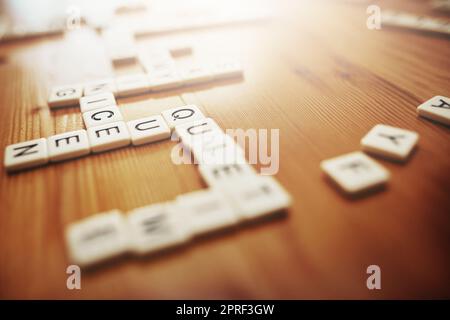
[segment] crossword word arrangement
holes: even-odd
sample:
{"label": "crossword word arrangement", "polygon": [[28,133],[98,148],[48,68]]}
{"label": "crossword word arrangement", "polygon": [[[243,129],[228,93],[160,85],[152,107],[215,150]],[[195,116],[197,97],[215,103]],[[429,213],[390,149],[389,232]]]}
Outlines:
{"label": "crossword word arrangement", "polygon": [[[86,84],[53,88],[48,100],[49,107],[54,108],[79,104],[85,129],[60,134],[6,146],[4,164],[7,171],[15,171],[123,147],[130,145],[139,145],[171,138],[182,143],[191,153],[198,164],[199,171],[208,189],[180,195],[171,201],[147,206],[123,213],[118,210],[100,213],[68,226],[65,233],[66,241],[71,262],[81,266],[88,266],[126,254],[143,255],[184,244],[202,235],[281,212],[291,205],[291,197],[272,177],[261,176],[246,162],[244,152],[231,137],[227,136],[214,120],[205,116],[196,105],[187,105],[165,110],[160,114],[125,122],[117,105],[116,98],[125,96],[170,89],[224,78],[242,76],[242,67],[236,62],[217,63],[213,66],[197,66],[184,70],[177,70],[173,58],[177,53],[184,52],[186,48],[155,50],[139,57],[131,45],[125,40],[119,46],[116,42],[110,48],[112,63],[126,63],[138,58],[148,73],[101,80]],[[354,152],[321,162],[321,169],[346,193],[354,194],[384,185],[389,179],[389,172],[374,160],[361,152]],[[418,133],[385,125],[376,125],[361,141],[362,150],[370,154],[374,154],[396,161],[406,161],[417,144]],[[417,109],[419,115],[450,126],[450,98],[437,96],[421,104]]]}
{"label": "crossword word arrangement", "polygon": [[[73,131],[7,146],[5,154],[5,168],[10,172],[114,149],[131,145],[139,145],[171,138],[181,142],[192,154],[208,189],[178,196],[172,201],[136,209],[125,215],[118,210],[98,214],[71,225],[66,230],[66,240],[71,262],[81,266],[88,266],[126,253],[145,254],[186,243],[195,237],[279,212],[291,205],[290,195],[271,177],[260,176],[246,161],[244,152],[231,137],[227,136],[214,120],[206,117],[197,106],[187,105],[165,110],[160,114],[125,122],[114,97],[161,90],[223,78],[242,76],[242,67],[234,62],[217,64],[211,68],[193,68],[184,73],[176,70],[171,56],[186,49],[155,51],[141,60],[149,74],[98,81],[81,86],[69,86],[54,88],[49,96],[48,105],[53,108],[79,104],[86,129]],[[119,48],[111,57],[113,63],[134,59],[134,53],[120,52]]]}
{"label": "crossword word arrangement", "polygon": [[[388,182],[390,176],[389,171],[366,155],[361,152],[353,152],[348,154],[322,161],[321,167],[325,174],[329,177],[345,192],[349,194],[357,194],[375,188],[382,186]],[[416,132],[379,124],[372,128],[368,134],[362,138],[361,143],[362,148],[365,152],[389,159],[395,161],[406,161],[420,138]],[[429,119],[446,125],[450,125],[450,99],[442,96],[437,96],[421,104],[417,109],[419,115]]]}
{"label": "crossword word arrangement", "polygon": [[291,201],[290,196],[273,178],[260,176],[254,170],[245,160],[244,151],[223,131],[213,119],[205,117],[198,107],[192,105],[182,106],[164,111],[161,114],[131,121],[125,123],[115,103],[113,94],[107,92],[80,98],[80,105],[87,130],[72,131],[44,139],[38,139],[6,147],[5,167],[12,171],[52,161],[64,160],[95,152],[101,152],[126,146],[130,144],[138,145],[175,137],[192,152],[203,178],[209,189],[181,195],[171,202],[153,205],[135,210],[124,216],[117,210],[92,216],[67,228],[66,236],[71,262],[81,266],[87,266],[127,252],[145,254],[184,243],[196,236],[228,227],[277,212],[288,207]]}
{"label": "crossword word arrangement", "polygon": [[[131,121],[126,124],[115,119],[116,107],[106,109],[102,107],[83,113],[87,129],[88,140],[93,151],[103,151],[130,144],[130,139],[133,144],[140,144],[168,138],[173,130],[175,136],[190,150],[199,164],[199,171],[209,189],[181,195],[171,202],[156,204],[134,210],[126,215],[117,210],[96,215],[69,226],[66,231],[66,238],[71,262],[81,266],[88,266],[126,253],[145,254],[185,243],[197,236],[233,226],[237,224],[272,214],[289,207],[291,200],[287,192],[271,177],[261,177],[245,161],[244,152],[230,137],[225,134],[213,119],[205,117],[196,106],[188,105],[163,111],[161,115]],[[96,117],[105,112],[109,113],[114,122],[98,125],[94,122],[104,119]],[[99,98],[92,95],[93,100]]]}
{"label": "crossword word arrangement", "polygon": [[[65,107],[80,104],[83,112],[91,108],[92,105],[98,106],[100,104],[107,106],[112,104],[105,95],[99,98],[105,100],[99,101],[94,101],[86,99],[80,101],[80,98],[103,93],[108,93],[118,97],[123,97],[167,90],[177,89],[186,86],[194,85],[230,78],[238,78],[243,76],[243,71],[241,65],[235,61],[220,61],[211,65],[193,64],[188,67],[180,69],[176,67],[175,61],[172,56],[183,50],[188,50],[188,47],[152,50],[140,56],[139,60],[147,73],[120,76],[115,78],[103,79],[87,83],[83,85],[71,85],[55,87],[51,90],[48,101],[48,105],[52,108]],[[111,61],[114,63],[120,63],[139,58],[133,46],[116,43],[115,47],[110,49],[111,55]]]}

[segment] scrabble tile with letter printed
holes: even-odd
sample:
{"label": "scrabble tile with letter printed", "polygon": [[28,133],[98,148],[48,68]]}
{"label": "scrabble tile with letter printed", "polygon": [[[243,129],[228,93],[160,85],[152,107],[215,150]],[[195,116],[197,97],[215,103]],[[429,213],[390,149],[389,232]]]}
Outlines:
{"label": "scrabble tile with letter printed", "polygon": [[243,163],[234,163],[230,164],[217,164],[213,165],[209,164],[199,164],[199,170],[201,175],[203,179],[209,187],[213,187],[218,186],[225,184],[231,184],[235,185],[241,181],[252,178],[258,174],[255,171],[249,164]]}
{"label": "scrabble tile with letter printed", "polygon": [[192,47],[190,44],[184,43],[176,43],[178,44],[173,44],[168,46],[168,50],[172,56],[177,57],[181,56],[188,55],[192,54]]}
{"label": "scrabble tile with letter printed", "polygon": [[116,88],[114,79],[110,78],[108,79],[104,79],[91,82],[85,84],[84,87],[83,92],[84,96],[87,96],[94,95],[107,92],[116,93]]}
{"label": "scrabble tile with letter printed", "polygon": [[161,115],[156,115],[127,122],[128,129],[130,133],[133,146],[134,145],[141,145],[147,143],[158,141],[170,138],[171,131],[164,120]]}
{"label": "scrabble tile with letter printed", "polygon": [[135,253],[140,254],[146,254],[182,244],[188,240],[190,236],[190,231],[185,222],[177,212],[174,212],[172,203],[161,203],[135,209],[128,213],[126,218],[128,223],[130,238],[130,250]]}
{"label": "scrabble tile with letter printed", "polygon": [[131,138],[126,125],[124,121],[120,121],[99,126],[91,127],[87,129],[88,134],[89,142],[91,146],[91,150],[95,153],[118,148],[126,146],[130,144]]}
{"label": "scrabble tile with letter printed", "polygon": [[236,209],[238,214],[241,218],[246,220],[253,219],[269,215],[280,211],[290,206],[292,201],[290,196],[278,182],[273,178],[269,176],[256,176],[246,179],[244,183],[229,184],[222,187]]}
{"label": "scrabble tile with letter printed", "polygon": [[421,104],[417,109],[417,111],[420,116],[442,123],[446,125],[450,125],[450,98],[442,96],[436,96]]}
{"label": "scrabble tile with letter printed", "polygon": [[182,124],[176,126],[174,131],[177,138],[181,140],[188,146],[195,142],[195,140],[199,140],[204,138],[205,136],[210,135],[216,133],[223,133],[222,129],[218,125],[213,119],[209,118],[202,119]]}
{"label": "scrabble tile with letter printed", "polygon": [[127,225],[125,220],[119,210],[114,210],[109,212],[97,214],[81,221],[68,226],[65,235],[69,250],[70,260],[74,263],[81,266],[87,266],[122,254],[129,250],[129,238]]}
{"label": "scrabble tile with letter printed", "polygon": [[224,197],[222,193],[217,189],[210,189],[208,190],[201,190],[181,195],[176,198],[176,205],[177,209],[184,218],[185,216],[186,221],[193,233],[193,234],[198,235],[229,227],[238,223],[239,219],[234,208],[230,203],[228,199]]}
{"label": "scrabble tile with letter printed", "polygon": [[123,97],[132,95],[141,94],[145,93],[149,91],[149,83],[148,78],[146,74],[137,74],[133,75],[129,75],[118,77],[116,79],[117,93],[119,97]]}
{"label": "scrabble tile with letter printed", "polygon": [[181,69],[180,71],[180,75],[185,85],[193,85],[201,83],[209,82],[209,81],[213,80],[213,75],[211,71],[208,67],[208,66],[201,64],[193,64]]}
{"label": "scrabble tile with letter printed", "polygon": [[111,62],[115,65],[127,64],[135,62],[137,58],[137,51],[133,44],[123,43],[118,45],[110,46],[107,50],[110,56],[110,58]]}
{"label": "scrabble tile with letter printed", "polygon": [[201,140],[193,138],[189,147],[195,159],[196,163],[208,165],[216,165],[237,163],[242,164],[246,164],[245,153],[243,149],[229,136],[224,133],[219,132],[215,132],[208,135],[204,135]]}
{"label": "scrabble tile with letter printed", "polygon": [[116,106],[116,101],[114,95],[110,92],[103,92],[105,93],[101,93],[80,98],[80,108],[82,113],[101,108],[113,106]]}
{"label": "scrabble tile with letter printed", "polygon": [[144,68],[150,77],[151,76],[167,74],[172,74],[176,73],[178,76],[178,73],[175,62],[172,58],[167,59],[169,60],[153,60],[150,62],[147,61],[144,65]]}
{"label": "scrabble tile with letter printed", "polygon": [[14,171],[38,166],[46,164],[49,160],[48,154],[47,143],[45,138],[38,139],[22,142],[15,144],[7,146],[5,150],[4,161],[4,165],[7,171]]}
{"label": "scrabble tile with letter printed", "polygon": [[362,152],[353,152],[348,154],[342,155],[331,159],[325,160],[321,162],[321,167],[324,172],[347,193],[352,194],[358,193],[373,188],[383,185],[389,180],[390,175],[387,170]]}
{"label": "scrabble tile with letter printed", "polygon": [[183,83],[177,71],[173,68],[169,68],[160,72],[150,73],[148,77],[149,85],[149,90],[152,91],[172,90],[183,86]]}
{"label": "scrabble tile with letter printed", "polygon": [[88,128],[105,124],[124,120],[117,106],[110,106],[102,108],[96,109],[83,113],[83,118],[86,128]]}
{"label": "scrabble tile with letter printed", "polygon": [[198,107],[194,105],[188,105],[174,108],[164,111],[161,113],[164,119],[172,130],[178,125],[184,124],[192,121],[199,120],[205,118],[205,117]]}
{"label": "scrabble tile with letter printed", "polygon": [[214,63],[211,68],[214,79],[239,78],[238,77],[243,77],[243,69],[241,65],[237,62],[233,61],[220,61],[215,63]]}
{"label": "scrabble tile with letter printed", "polygon": [[69,106],[73,106],[78,104],[79,100],[82,96],[82,85],[74,85],[72,86],[61,86],[52,88],[48,100],[48,106],[51,108],[55,108]]}
{"label": "scrabble tile with letter printed", "polygon": [[415,30],[437,33],[446,35],[450,34],[450,25],[446,19],[442,19],[430,17],[411,14],[407,13],[383,10],[381,18],[382,25],[390,26],[395,27],[407,28]]}
{"label": "scrabble tile with letter printed", "polygon": [[75,131],[67,132],[60,134],[54,135],[47,138],[48,150],[50,161],[60,161],[78,157],[89,154],[90,152],[90,147],[86,131],[84,130],[79,130]]}
{"label": "scrabble tile with letter printed", "polygon": [[361,143],[363,150],[381,156],[394,160],[402,161],[406,160],[417,143],[419,137],[417,133],[415,132],[386,125],[378,124],[371,129],[368,134],[362,138]]}
{"label": "scrabble tile with letter printed", "polygon": [[245,153],[243,149],[229,136],[221,132],[215,131],[210,134],[204,135],[203,134],[202,139],[191,139],[189,147],[195,159],[196,163],[208,165],[235,164],[233,163],[242,164],[246,164]]}
{"label": "scrabble tile with letter printed", "polygon": [[139,55],[139,59],[140,63],[143,68],[149,75],[158,74],[162,72],[166,72],[168,70],[175,69],[175,61],[171,56],[168,50],[150,48],[149,50],[145,50]]}
{"label": "scrabble tile with letter printed", "polygon": [[115,27],[111,27],[103,30],[103,38],[105,42],[106,50],[110,57],[111,62],[114,64],[125,64],[134,62],[137,58],[137,51],[135,42],[134,37],[129,31],[123,28]]}

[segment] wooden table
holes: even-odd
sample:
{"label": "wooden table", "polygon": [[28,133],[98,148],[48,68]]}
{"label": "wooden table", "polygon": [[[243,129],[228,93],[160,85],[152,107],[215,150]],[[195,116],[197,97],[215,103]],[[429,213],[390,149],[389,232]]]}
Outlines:
{"label": "wooden table", "polygon": [[[224,128],[280,128],[280,169],[275,178],[292,194],[294,202],[286,218],[258,224],[197,241],[182,249],[142,259],[128,258],[82,273],[82,290],[67,290],[66,285],[68,262],[63,229],[69,224],[96,213],[117,208],[124,211],[149,204],[173,199],[177,195],[205,187],[195,165],[175,165],[170,161],[171,141],[122,149],[10,175],[0,169],[0,298],[248,298],[252,299],[289,298],[450,298],[450,129],[416,116],[416,106],[435,95],[450,96],[450,43],[448,38],[395,29],[371,31],[366,28],[366,3],[335,1],[276,1],[275,18],[270,21],[138,39],[140,49],[156,44],[191,42],[197,59],[213,59],[220,55],[239,58],[245,67],[245,80],[228,81],[160,94],[151,94],[118,100],[127,121],[187,103],[194,103]],[[78,107],[52,111],[46,106],[47,92],[52,85],[85,82],[114,74],[130,72],[129,68],[112,69],[94,30],[85,27],[59,36],[0,45],[0,154],[8,144],[84,128]],[[319,167],[321,160],[360,149],[359,140],[378,122],[416,131],[420,134],[419,147],[405,165],[377,159],[393,176],[386,190],[355,199],[343,196],[324,177]],[[434,14],[423,1],[379,1],[382,8],[402,9],[410,12]],[[373,264],[380,265],[382,274],[382,290],[368,290],[366,268]],[[185,57],[179,63],[188,63],[192,57]]]}

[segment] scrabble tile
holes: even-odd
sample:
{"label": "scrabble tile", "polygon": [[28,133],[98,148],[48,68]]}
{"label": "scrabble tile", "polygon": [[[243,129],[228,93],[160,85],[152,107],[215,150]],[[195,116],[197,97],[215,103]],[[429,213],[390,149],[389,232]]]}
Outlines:
{"label": "scrabble tile", "polygon": [[116,122],[94,127],[87,128],[88,137],[92,152],[95,153],[122,147],[129,145],[131,141],[131,138],[126,125],[123,121],[118,121],[120,122]]}
{"label": "scrabble tile", "polygon": [[129,236],[126,222],[120,211],[113,210],[108,212],[94,215],[79,222],[69,225],[66,230],[65,236],[71,262],[80,266],[88,266],[122,254],[128,251],[129,247]]}
{"label": "scrabble tile", "polygon": [[420,25],[421,28],[426,30],[445,35],[450,35],[450,23],[446,19],[426,18],[428,19],[423,19],[423,20]]}
{"label": "scrabble tile", "polygon": [[113,93],[109,92],[105,92],[97,94],[88,96],[80,98],[80,108],[82,113],[101,108],[115,106],[117,105]]}
{"label": "scrabble tile", "polygon": [[198,107],[194,105],[188,105],[174,108],[164,111],[161,113],[164,119],[168,125],[172,130],[178,125],[184,124],[192,121],[199,120],[205,118],[205,117]]}
{"label": "scrabble tile", "polygon": [[123,44],[121,45],[116,45],[112,47],[109,48],[108,51],[111,62],[115,65],[131,64],[136,62],[137,58],[137,51],[134,45]]}
{"label": "scrabble tile", "polygon": [[243,71],[242,67],[238,62],[232,61],[223,61],[213,64],[211,68],[214,79],[239,78],[238,77],[243,77]]}
{"label": "scrabble tile", "polygon": [[188,44],[173,44],[168,47],[168,50],[172,56],[177,57],[181,56],[188,55],[192,54],[192,46]]}
{"label": "scrabble tile", "polygon": [[398,12],[384,10],[382,14],[382,24],[389,26],[407,28],[417,30],[427,31],[432,32],[443,34],[450,34],[450,28],[448,22],[444,19],[439,19]]}
{"label": "scrabble tile", "polygon": [[433,0],[432,3],[432,5],[433,9],[445,12],[450,12],[450,1],[448,0]]}
{"label": "scrabble tile", "polygon": [[418,22],[417,28],[421,30],[440,33],[450,33],[449,25],[446,20],[432,18],[428,17],[420,17],[419,21]]}
{"label": "scrabble tile", "polygon": [[156,116],[153,116],[134,120],[127,122],[128,129],[130,133],[133,146],[134,145],[140,145],[157,141],[170,138],[172,132],[160,114]]}
{"label": "scrabble tile", "polygon": [[171,58],[170,57],[165,59],[163,58],[157,58],[161,60],[148,60],[142,63],[143,66],[145,71],[151,76],[156,75],[166,74],[176,72],[176,68],[175,61]]}
{"label": "scrabble tile", "polygon": [[84,87],[83,92],[84,96],[96,95],[102,93],[106,93],[110,92],[114,94],[116,93],[116,87],[114,79],[110,78],[111,79],[104,79],[91,82],[88,83],[84,85]]}
{"label": "scrabble tile", "polygon": [[414,28],[418,26],[418,17],[414,15],[398,12],[393,11],[383,10],[381,18],[382,25],[410,28]]}
{"label": "scrabble tile", "polygon": [[245,180],[245,183],[241,183],[229,185],[226,188],[222,189],[229,198],[232,204],[233,204],[240,219],[249,220],[266,216],[280,211],[289,207],[292,201],[291,197],[275,179],[269,176],[255,176]]}
{"label": "scrabble tile", "polygon": [[420,105],[417,109],[418,114],[423,117],[442,123],[446,125],[450,125],[450,98],[442,96],[436,96]]}
{"label": "scrabble tile", "polygon": [[218,132],[223,134],[223,132],[216,122],[210,118],[206,118],[175,126],[175,136],[180,139],[188,146],[195,142],[195,140],[204,139],[205,135],[209,135]]}
{"label": "scrabble tile", "polygon": [[183,218],[173,210],[173,205],[168,202],[163,204],[157,204],[144,207],[133,210],[127,215],[127,220],[130,233],[130,243],[131,251],[138,254],[146,254],[182,244],[188,240],[190,236],[190,230],[187,226]]}
{"label": "scrabble tile", "polygon": [[134,36],[132,32],[126,28],[123,27],[118,25],[111,25],[111,26],[102,30],[102,36],[106,46],[111,46],[123,44],[128,43],[126,44],[134,43]]}
{"label": "scrabble tile", "polygon": [[48,106],[51,108],[55,108],[69,106],[77,105],[82,95],[82,86],[78,85],[71,86],[61,86],[52,88],[48,100]]}
{"label": "scrabble tile", "polygon": [[124,76],[116,78],[117,93],[119,97],[122,97],[131,95],[135,95],[145,93],[149,91],[149,82],[146,74],[138,74],[136,75],[132,75]]}
{"label": "scrabble tile", "polygon": [[183,86],[183,82],[178,74],[175,69],[168,69],[164,71],[166,72],[161,71],[149,74],[148,78],[149,84],[149,91],[153,91],[172,90]]}
{"label": "scrabble tile", "polygon": [[244,163],[235,163],[231,164],[219,164],[213,165],[205,164],[201,164],[198,166],[200,174],[205,182],[209,187],[221,186],[227,184],[236,185],[246,181],[253,178],[257,175],[256,171],[248,164]]}
{"label": "scrabble tile", "polygon": [[83,117],[84,123],[87,128],[93,127],[123,120],[122,114],[120,112],[118,106],[110,106],[102,108],[96,109],[89,111],[83,113]]}
{"label": "scrabble tile", "polygon": [[152,62],[157,61],[155,62],[166,61],[173,61],[173,58],[172,58],[169,50],[162,48],[160,48],[150,47],[140,53],[139,56],[140,60],[145,61]]}
{"label": "scrabble tile", "polygon": [[415,132],[390,126],[379,124],[372,128],[366,136],[361,139],[361,144],[364,151],[385,157],[389,159],[402,161],[406,160],[417,143],[419,135]]}
{"label": "scrabble tile", "polygon": [[109,55],[111,62],[116,65],[124,64],[133,63],[137,60],[137,51],[135,43],[133,34],[127,30],[123,28],[117,27],[112,27],[105,29],[102,33],[106,49],[106,51]]}
{"label": "scrabble tile", "polygon": [[125,1],[118,1],[118,3],[114,5],[114,13],[118,15],[125,14],[131,14],[135,13],[137,14],[148,9],[148,4],[143,0],[127,0]]}
{"label": "scrabble tile", "polygon": [[245,157],[245,153],[239,145],[229,136],[223,133],[215,132],[214,134],[204,135],[201,140],[193,139],[188,143],[190,143],[189,147],[195,159],[195,163],[209,165],[234,164],[232,163],[245,164],[246,162]]}
{"label": "scrabble tile", "polygon": [[49,160],[47,146],[47,141],[43,138],[22,142],[15,144],[10,145],[5,148],[4,165],[7,171],[15,171],[23,169],[30,168],[46,164]]}
{"label": "scrabble tile", "polygon": [[211,71],[206,65],[198,64],[194,64],[181,69],[180,69],[179,73],[185,85],[193,85],[201,83],[209,82],[209,81],[213,80],[213,75]]}
{"label": "scrabble tile", "polygon": [[324,172],[347,193],[351,194],[356,193],[380,186],[386,183],[389,179],[390,175],[388,171],[376,162],[361,152],[353,152],[348,154],[342,155],[331,159],[325,160],[321,162],[321,167]]}
{"label": "scrabble tile", "polygon": [[234,208],[230,203],[228,199],[223,196],[219,190],[213,189],[208,190],[203,190],[181,195],[176,198],[176,205],[177,209],[186,219],[186,223],[188,224],[194,235],[200,235],[228,227],[237,224],[239,220]]}
{"label": "scrabble tile", "polygon": [[73,131],[55,135],[48,137],[47,142],[50,161],[60,161],[78,157],[86,155],[90,153],[90,147],[86,131],[84,130],[76,130],[78,131]]}
{"label": "scrabble tile", "polygon": [[175,62],[168,50],[160,49],[155,49],[151,48],[151,49],[145,51],[139,55],[139,60],[142,66],[147,73],[151,75],[166,71],[166,70],[175,68]]}

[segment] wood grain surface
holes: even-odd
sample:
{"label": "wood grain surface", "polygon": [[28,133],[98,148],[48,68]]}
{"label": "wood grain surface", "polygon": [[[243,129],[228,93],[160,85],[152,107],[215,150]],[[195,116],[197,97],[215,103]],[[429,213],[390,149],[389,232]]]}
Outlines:
{"label": "wood grain surface", "polygon": [[[209,298],[290,299],[313,298],[450,298],[450,128],[418,117],[415,107],[436,95],[450,96],[450,39],[445,37],[397,29],[367,30],[366,25],[368,1],[270,1],[275,17],[269,21],[137,39],[140,51],[151,45],[186,42],[194,45],[194,57],[179,58],[179,64],[211,60],[221,56],[238,58],[245,67],[245,78],[157,94],[150,94],[117,100],[126,120],[152,115],[187,102],[196,104],[223,128],[280,128],[280,169],[275,178],[292,194],[294,202],[285,218],[245,227],[199,240],[184,248],[145,258],[125,258],[82,273],[82,290],[67,290],[66,285],[68,260],[64,239],[64,228],[69,224],[96,213],[116,208],[125,211],[148,204],[169,200],[182,193],[205,188],[195,165],[175,165],[170,161],[171,141],[121,149],[9,175],[0,169],[0,298],[108,298]],[[61,36],[0,44],[0,157],[8,144],[84,128],[78,107],[52,111],[46,106],[47,91],[54,85],[78,83],[141,70],[138,66],[112,69],[96,31],[84,27]],[[386,190],[354,199],[343,196],[323,175],[319,167],[321,160],[360,149],[359,140],[378,122],[416,131],[420,134],[419,146],[409,161],[402,165],[377,158],[393,175]],[[424,1],[370,1],[386,8],[435,15]],[[382,290],[368,290],[366,268],[373,264],[380,265],[382,273]]]}

